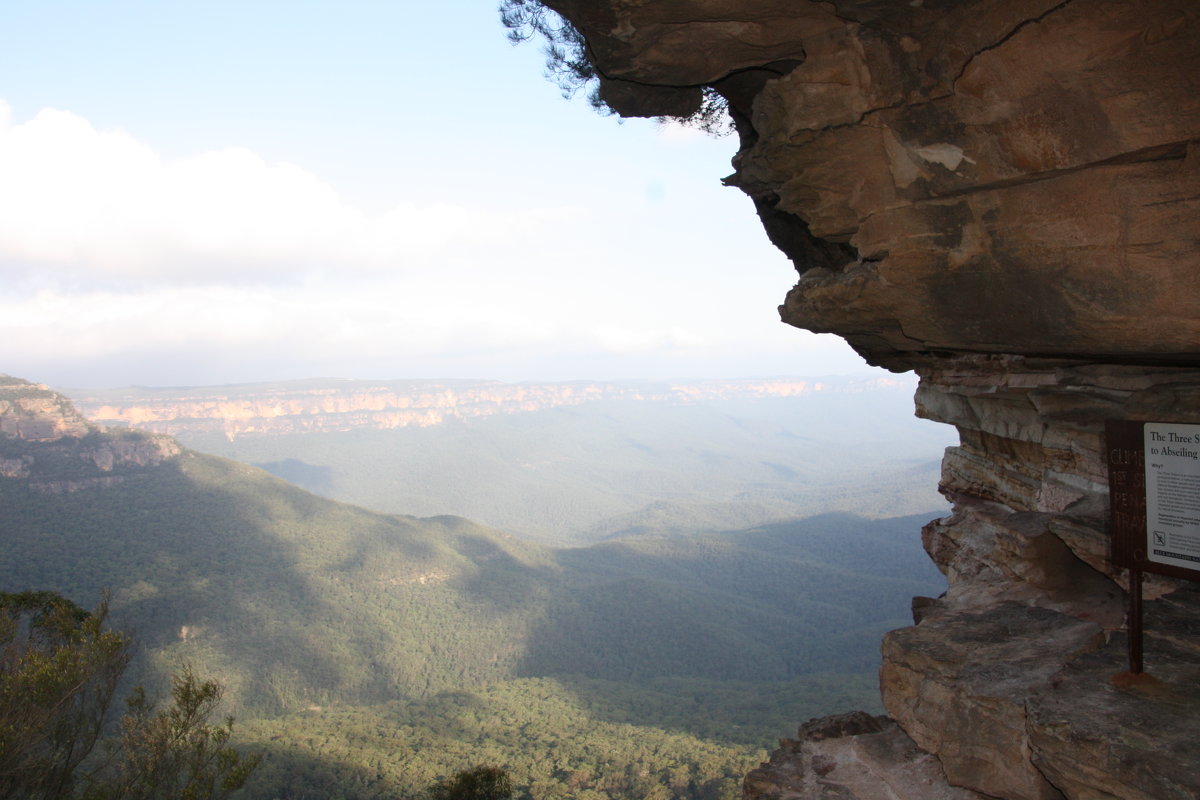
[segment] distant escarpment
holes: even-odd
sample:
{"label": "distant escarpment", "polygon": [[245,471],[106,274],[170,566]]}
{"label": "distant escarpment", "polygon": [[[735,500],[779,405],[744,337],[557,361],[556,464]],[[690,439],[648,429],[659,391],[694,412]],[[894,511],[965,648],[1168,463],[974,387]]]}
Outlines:
{"label": "distant escarpment", "polygon": [[0,477],[25,480],[32,491],[58,493],[71,492],[90,487],[116,485],[129,473],[156,466],[181,453],[179,445],[171,438],[134,431],[120,431],[101,436],[100,429],[83,418],[66,399],[45,386],[0,374]]}
{"label": "distant escarpment", "polygon": [[702,401],[796,397],[820,393],[856,393],[899,385],[888,378],[846,379],[761,378],[753,379],[659,382],[534,382],[510,384],[497,381],[447,380],[401,380],[379,381],[326,379],[217,387],[139,388],[71,392],[76,407],[91,421],[108,426],[125,426],[177,436],[218,433],[232,440],[244,436],[340,432],[361,429],[385,430],[430,427],[450,421],[532,412],[609,400],[652,400],[686,404]]}
{"label": "distant escarpment", "polygon": [[[708,86],[727,99],[741,141],[728,183],[749,194],[769,238],[792,259],[801,277],[780,309],[785,323],[845,337],[870,363],[919,374],[918,414],[958,427],[961,444],[946,451],[941,486],[955,510],[924,529],[925,547],[950,580],[946,596],[920,602],[919,623],[885,638],[882,680],[883,703],[910,742],[901,746],[884,723],[807,729],[814,739],[792,743],[746,783],[747,798],[996,797],[1012,800],[1200,797],[1200,592],[1175,580],[1154,579],[1148,587],[1146,661],[1149,677],[1134,683],[1109,680],[1125,667],[1125,575],[1109,561],[1105,419],[1200,423],[1200,7],[1191,0],[1050,0],[933,2],[765,0],[547,0],[580,30],[601,80],[601,96],[626,116],[685,112]],[[900,781],[906,765],[933,758],[919,782]]]}
{"label": "distant escarpment", "polygon": [[837,510],[878,517],[922,513],[945,506],[935,491],[938,459],[951,438],[947,429],[916,419],[903,405],[916,383],[907,376],[665,381],[510,383],[492,381],[366,380],[317,379],[232,386],[74,390],[81,411],[96,423],[169,433],[190,448],[258,466],[319,495],[383,512],[428,516],[456,514],[551,545],[578,544],[633,534],[734,530]]}

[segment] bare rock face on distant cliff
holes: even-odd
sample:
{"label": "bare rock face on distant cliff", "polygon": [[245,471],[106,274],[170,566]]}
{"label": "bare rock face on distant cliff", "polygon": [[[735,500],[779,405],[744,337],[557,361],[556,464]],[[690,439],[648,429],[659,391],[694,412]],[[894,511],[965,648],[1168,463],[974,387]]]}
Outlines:
{"label": "bare rock face on distant cliff", "polygon": [[[1200,6],[1192,0],[835,0],[548,0],[585,34],[606,101],[626,115],[672,114],[695,106],[705,85],[727,98],[741,138],[729,184],[749,194],[771,240],[793,260],[801,276],[780,311],[790,325],[842,335],[872,364],[919,373],[918,414],[958,427],[962,444],[947,451],[941,485],[955,512],[925,527],[925,547],[950,580],[946,597],[920,603],[919,625],[890,635],[884,644],[883,697],[890,714],[917,746],[936,756],[950,784],[1003,799],[1200,797],[1200,653],[1196,645],[1200,598],[1176,580],[1154,579],[1149,585],[1146,680],[1110,682],[1122,668],[1124,577],[1109,561],[1104,420],[1121,419],[1200,423]],[[788,782],[815,758],[803,738],[747,783],[747,797],[860,797],[835,781]]]}
{"label": "bare rock face on distant cliff", "polygon": [[108,390],[74,395],[75,406],[92,422],[117,427],[131,427],[176,436],[219,433],[231,440],[247,436],[435,426],[450,421],[530,412],[611,400],[655,400],[683,404],[712,400],[802,396],[820,393],[854,393],[898,385],[893,378],[814,380],[764,378],[754,379],[662,382],[583,382],[505,384],[497,381],[452,380],[448,381],[413,380],[377,381],[331,379],[197,388]]}
{"label": "bare rock face on distant cliff", "polygon": [[66,398],[45,386],[0,374],[0,477],[25,481],[31,490],[52,493],[71,492],[90,487],[112,485],[122,480],[128,471],[158,465],[181,452],[180,446],[168,437],[132,431],[104,432],[81,417]]}

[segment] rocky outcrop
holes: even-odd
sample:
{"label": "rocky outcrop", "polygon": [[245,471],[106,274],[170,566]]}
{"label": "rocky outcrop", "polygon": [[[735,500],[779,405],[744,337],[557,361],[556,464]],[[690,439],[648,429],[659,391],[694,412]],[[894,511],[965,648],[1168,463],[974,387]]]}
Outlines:
{"label": "rocky outcrop", "polygon": [[116,485],[132,472],[159,465],[181,453],[181,447],[171,438],[134,431],[105,431],[83,418],[65,397],[45,386],[0,374],[0,478],[18,481],[33,491],[58,494]]}
{"label": "rocky outcrop", "polygon": [[[886,637],[881,685],[887,710],[916,746],[936,757],[950,784],[1008,800],[1107,798],[1193,798],[1200,795],[1197,596],[1179,581],[1156,577],[1147,584],[1147,676],[1121,679],[1125,575],[1110,562],[1104,424],[1107,419],[1200,423],[1200,7],[1190,0],[986,0],[894,2],[887,0],[547,0],[585,34],[605,98],[622,114],[653,115],[695,105],[704,86],[726,97],[741,140],[728,183],[749,194],[769,236],[794,262],[801,277],[779,310],[785,323],[845,337],[871,364],[919,373],[918,414],[958,427],[961,444],[946,452],[941,485],[955,510],[924,529],[925,546],[950,581],[946,597],[918,602],[918,624]],[[748,798],[858,797],[813,779],[816,743],[801,737],[747,783]],[[853,751],[861,733],[844,736],[842,753]]]}
{"label": "rocky outcrop", "polygon": [[177,436],[216,432],[232,440],[244,436],[435,426],[454,420],[522,413],[610,400],[653,400],[681,404],[715,400],[793,397],[822,393],[857,393],[898,386],[898,382],[885,378],[811,380],[770,378],[662,383],[636,382],[503,383],[495,381],[374,381],[328,380],[174,389],[133,389],[73,393],[75,406],[92,422],[110,426],[125,426]]}
{"label": "rocky outcrop", "polygon": [[851,712],[808,722],[801,726],[797,740],[783,740],[769,762],[745,777],[744,792],[745,800],[770,800],[774,798],[811,798],[815,800],[985,800],[984,796],[973,791],[950,785],[937,759],[919,749],[895,722],[886,717],[868,715],[863,712]]}
{"label": "rocky outcrop", "polygon": [[25,441],[52,441],[67,436],[79,438],[94,430],[94,426],[78,415],[65,399],[45,386],[0,374],[0,436]]}
{"label": "rocky outcrop", "polygon": [[1117,633],[1105,647],[1069,663],[1026,700],[1026,727],[1033,765],[1068,798],[1121,798],[1125,800],[1156,800],[1197,797],[1196,744],[1200,739],[1200,626],[1200,594],[1193,585],[1152,602],[1148,608],[1146,652],[1149,671],[1137,677],[1122,673],[1126,662],[1125,638]]}

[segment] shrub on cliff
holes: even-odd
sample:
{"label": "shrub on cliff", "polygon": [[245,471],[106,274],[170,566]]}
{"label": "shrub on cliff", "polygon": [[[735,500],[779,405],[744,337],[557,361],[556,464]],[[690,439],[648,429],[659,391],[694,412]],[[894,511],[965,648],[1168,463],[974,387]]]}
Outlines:
{"label": "shrub on cliff", "polygon": [[129,638],[105,628],[106,603],[91,614],[52,592],[0,593],[0,709],[0,797],[57,798],[69,797],[78,770],[95,746],[118,681],[129,660]]}
{"label": "shrub on cliff", "polygon": [[54,592],[0,593],[0,798],[31,800],[167,800],[206,800],[224,797],[242,786],[260,757],[244,757],[227,744],[232,732],[232,718],[221,725],[209,725],[209,719],[222,695],[217,683],[197,679],[187,667],[173,681],[172,703],[159,710],[149,703],[140,687],[134,690],[116,736],[98,745],[117,684],[128,663],[131,641],[127,635],[107,628],[107,602],[89,613]]}

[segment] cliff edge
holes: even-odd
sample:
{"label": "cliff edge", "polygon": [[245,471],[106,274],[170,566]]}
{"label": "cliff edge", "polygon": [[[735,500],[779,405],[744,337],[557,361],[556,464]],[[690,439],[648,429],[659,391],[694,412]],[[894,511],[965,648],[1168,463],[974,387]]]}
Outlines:
{"label": "cliff edge", "polygon": [[46,493],[69,493],[92,487],[117,485],[128,475],[160,464],[180,454],[181,447],[171,438],[131,430],[106,432],[84,419],[65,397],[43,385],[0,374],[0,477],[21,479],[32,491]]}
{"label": "cliff edge", "polygon": [[546,0],[583,34],[604,101],[624,115],[675,114],[695,107],[706,87],[727,100],[741,142],[728,183],[749,195],[771,240],[794,261],[800,278],[779,311],[789,325],[842,335],[872,364],[918,373],[917,414],[957,426],[961,442],[945,455],[941,488],[954,512],[924,528],[925,547],[950,580],[946,596],[915,603],[917,624],[886,636],[880,688],[891,719],[813,722],[746,781],[747,798],[919,798],[988,796],[1007,800],[1200,797],[1200,599],[1196,585],[1158,577],[1147,584],[1146,675],[1113,680],[1125,667],[1125,574],[1110,563],[1104,423],[1108,418],[1200,423],[1200,10],[1193,0],[837,0]]}

